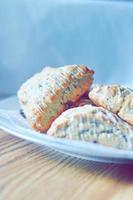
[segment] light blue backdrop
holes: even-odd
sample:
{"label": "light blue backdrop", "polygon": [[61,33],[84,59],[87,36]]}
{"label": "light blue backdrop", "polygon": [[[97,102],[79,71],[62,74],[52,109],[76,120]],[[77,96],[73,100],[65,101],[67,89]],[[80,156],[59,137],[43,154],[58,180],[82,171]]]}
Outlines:
{"label": "light blue backdrop", "polygon": [[78,1],[78,3],[66,1],[58,2],[39,0],[1,0],[0,3],[0,92],[9,93],[15,93],[21,83],[34,73],[40,70],[45,65],[49,65],[58,66],[68,64],[84,63],[91,67],[96,71],[95,76],[95,82],[108,83],[120,83],[133,85],[133,3],[129,2],[93,2]]}

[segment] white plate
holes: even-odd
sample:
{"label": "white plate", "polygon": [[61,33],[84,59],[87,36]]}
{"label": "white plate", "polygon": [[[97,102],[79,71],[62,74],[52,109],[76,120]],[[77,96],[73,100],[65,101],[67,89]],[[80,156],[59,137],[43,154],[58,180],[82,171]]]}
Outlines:
{"label": "white plate", "polygon": [[133,151],[131,151],[119,150],[104,146],[103,145],[95,144],[88,142],[79,141],[75,141],[64,139],[54,138],[45,134],[41,134],[31,129],[28,125],[26,121],[20,114],[19,109],[20,109],[17,101],[17,97],[15,96],[14,96],[1,101],[0,102],[0,128],[8,132],[9,133],[21,138],[37,143],[48,146],[56,150],[69,155],[83,159],[96,161],[110,163],[133,163]]}

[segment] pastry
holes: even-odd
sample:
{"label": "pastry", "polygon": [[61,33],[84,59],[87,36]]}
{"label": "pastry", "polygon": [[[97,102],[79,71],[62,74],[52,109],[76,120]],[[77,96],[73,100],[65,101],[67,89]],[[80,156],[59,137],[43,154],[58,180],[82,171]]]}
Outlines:
{"label": "pastry", "polygon": [[131,94],[126,97],[118,114],[119,116],[120,117],[129,123],[129,124],[133,125],[133,91]]}
{"label": "pastry", "polygon": [[128,124],[118,117],[118,116],[103,108],[90,105],[86,105],[81,107],[72,108],[63,112],[52,124],[50,128],[47,133],[47,134],[51,136],[70,139],[77,140],[87,141],[105,145],[116,148],[121,149],[133,149],[133,127]]}
{"label": "pastry", "polygon": [[94,85],[89,93],[89,97],[95,105],[103,107],[108,110],[114,113],[118,113],[120,110],[126,97],[132,92],[130,89],[122,87],[123,86],[117,85]]}
{"label": "pastry", "polygon": [[18,96],[20,105],[29,123],[32,127],[34,129],[41,132],[46,132],[52,123],[63,111],[67,109],[69,104],[72,104],[80,98],[83,94],[87,92],[92,83],[93,79],[92,78],[94,71],[83,65],[68,65],[63,67],[57,68],[46,68],[41,72],[35,75],[24,83],[21,87],[18,92]]}

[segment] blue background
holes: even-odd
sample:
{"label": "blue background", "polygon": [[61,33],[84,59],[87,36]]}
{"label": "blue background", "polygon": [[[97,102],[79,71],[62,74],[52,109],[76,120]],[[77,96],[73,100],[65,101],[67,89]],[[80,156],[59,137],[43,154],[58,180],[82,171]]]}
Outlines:
{"label": "blue background", "polygon": [[69,64],[83,63],[89,66],[95,70],[95,82],[106,83],[117,83],[133,85],[133,2],[112,2],[108,1],[104,2],[98,1],[62,1],[26,0],[1,0],[0,3],[0,93],[8,93],[12,94],[16,92],[22,82],[26,80],[28,77],[42,69],[46,65],[59,66]]}

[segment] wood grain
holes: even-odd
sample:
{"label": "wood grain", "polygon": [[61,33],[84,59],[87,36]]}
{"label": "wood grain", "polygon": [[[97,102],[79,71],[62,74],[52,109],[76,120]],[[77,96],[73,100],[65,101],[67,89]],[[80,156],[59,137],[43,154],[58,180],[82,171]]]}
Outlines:
{"label": "wood grain", "polygon": [[90,162],[71,157],[57,152],[49,148],[28,142],[24,140],[17,138],[2,131],[0,131],[0,200],[30,200],[28,199],[37,200],[83,200],[87,200],[91,199],[96,200],[133,200],[133,165],[108,164],[104,164],[95,162]]}

